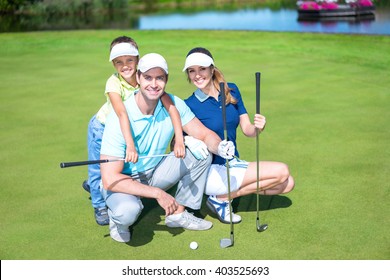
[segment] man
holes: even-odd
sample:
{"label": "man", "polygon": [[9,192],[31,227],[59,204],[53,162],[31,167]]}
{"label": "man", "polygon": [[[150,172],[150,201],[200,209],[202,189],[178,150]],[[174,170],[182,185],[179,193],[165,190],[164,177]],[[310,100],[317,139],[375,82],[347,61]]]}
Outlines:
{"label": "man", "polygon": [[[135,223],[143,208],[140,197],[156,199],[159,205],[164,209],[166,217],[165,222],[168,227],[180,227],[192,230],[206,230],[212,228],[212,223],[196,217],[186,211],[185,207],[196,209],[200,208],[209,167],[211,163],[211,156],[207,150],[226,158],[232,158],[234,154],[234,146],[232,142],[223,141],[213,132],[205,127],[194,115],[181,99],[171,96],[175,105],[179,112],[184,132],[189,135],[184,142],[188,149],[184,158],[177,158],[172,156],[156,157],[152,156],[164,154],[173,135],[173,127],[169,114],[162,105],[160,98],[164,92],[168,78],[168,67],[166,61],[160,54],[150,53],[141,58],[138,66],[137,81],[140,86],[140,90],[124,102],[129,118],[136,147],[140,158],[137,163],[118,161],[101,165],[102,183],[103,187],[102,192],[109,210],[110,224],[110,237],[119,242],[130,242],[129,226]],[[116,114],[110,114],[107,119],[102,141],[101,154],[101,159],[124,158],[126,147]],[[164,191],[178,183],[175,198]]]}

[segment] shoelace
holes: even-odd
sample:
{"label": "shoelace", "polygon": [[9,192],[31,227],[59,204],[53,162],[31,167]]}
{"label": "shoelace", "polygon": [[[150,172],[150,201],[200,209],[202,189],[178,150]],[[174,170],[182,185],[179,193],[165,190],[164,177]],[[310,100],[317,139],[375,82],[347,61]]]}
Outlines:
{"label": "shoelace", "polygon": [[[214,207],[216,203],[219,206],[214,208],[216,208],[216,209],[218,213],[221,209],[221,215],[222,219],[225,219],[225,214],[228,215],[230,214],[228,205],[229,206],[227,201],[222,202],[214,201],[216,200],[211,200],[214,205]],[[225,213],[226,212],[228,213]]]}
{"label": "shoelace", "polygon": [[198,218],[193,215],[193,213],[190,213],[186,211],[183,214],[183,215],[187,221],[192,222],[196,222],[194,223],[200,224],[202,221],[202,219]]}
{"label": "shoelace", "polygon": [[101,216],[105,215],[109,212],[106,211],[108,210],[104,208],[100,208],[99,210],[98,208],[98,215]]}

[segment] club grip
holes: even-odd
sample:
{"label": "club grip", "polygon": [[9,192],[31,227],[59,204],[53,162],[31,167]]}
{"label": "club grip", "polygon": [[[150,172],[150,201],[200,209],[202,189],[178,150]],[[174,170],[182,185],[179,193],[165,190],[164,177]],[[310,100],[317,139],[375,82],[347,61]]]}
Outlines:
{"label": "club grip", "polygon": [[224,130],[225,136],[225,140],[227,140],[228,136],[227,137],[227,132],[226,115],[226,101],[225,90],[225,86],[223,82],[220,82],[220,86],[221,102],[222,111],[223,123]]}
{"label": "club grip", "polygon": [[60,167],[63,168],[78,166],[94,164],[104,163],[110,161],[107,159],[103,160],[93,160],[87,161],[69,162],[64,162],[60,163]]}
{"label": "club grip", "polygon": [[256,72],[255,74],[256,80],[256,114],[260,114],[260,80],[261,74],[260,72]]}

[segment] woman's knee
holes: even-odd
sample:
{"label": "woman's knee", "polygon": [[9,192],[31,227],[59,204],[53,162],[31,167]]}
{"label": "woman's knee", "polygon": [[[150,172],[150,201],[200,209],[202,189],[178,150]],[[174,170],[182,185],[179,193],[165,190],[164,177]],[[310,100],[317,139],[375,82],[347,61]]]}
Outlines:
{"label": "woman's knee", "polygon": [[295,187],[295,183],[294,178],[290,175],[287,180],[287,184],[285,189],[284,192],[285,193],[291,192],[294,188]]}
{"label": "woman's knee", "polygon": [[279,166],[277,174],[278,173],[277,177],[278,176],[279,183],[282,183],[287,182],[288,179],[289,181],[290,173],[289,169],[286,163],[280,163]]}

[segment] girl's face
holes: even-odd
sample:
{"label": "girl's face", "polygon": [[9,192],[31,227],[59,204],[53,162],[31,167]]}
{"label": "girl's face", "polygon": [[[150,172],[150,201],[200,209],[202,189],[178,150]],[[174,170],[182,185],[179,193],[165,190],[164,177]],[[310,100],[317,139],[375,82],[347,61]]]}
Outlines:
{"label": "girl's face", "polygon": [[187,71],[189,79],[197,88],[202,89],[200,90],[209,88],[212,84],[212,74],[213,76],[212,66],[207,67],[201,66],[192,66],[187,69]]}
{"label": "girl's face", "polygon": [[136,56],[132,56],[127,55],[123,56],[119,56],[113,60],[113,65],[117,72],[129,83],[133,82],[135,79],[136,69],[137,71],[138,57]]}

